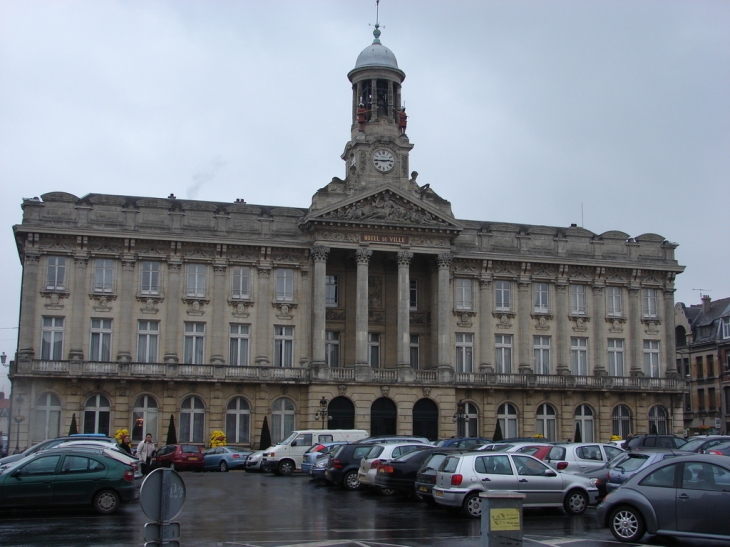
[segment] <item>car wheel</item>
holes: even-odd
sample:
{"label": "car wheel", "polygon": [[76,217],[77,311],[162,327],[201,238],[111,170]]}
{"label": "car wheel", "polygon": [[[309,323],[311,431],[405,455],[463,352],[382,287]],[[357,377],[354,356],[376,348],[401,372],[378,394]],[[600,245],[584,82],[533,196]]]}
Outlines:
{"label": "car wheel", "polygon": [[482,511],[481,502],[478,492],[473,492],[466,496],[463,502],[462,507],[463,511],[468,517],[473,518],[480,518]]}
{"label": "car wheel", "polygon": [[229,468],[227,462],[223,460],[222,460],[219,465],[219,470],[222,472],[228,472]]}
{"label": "car wheel", "polygon": [[571,490],[566,496],[564,503],[564,508],[567,513],[571,515],[582,515],[587,509],[589,502],[587,494],[580,490]]}
{"label": "car wheel", "polygon": [[95,495],[93,501],[93,506],[96,511],[101,514],[112,514],[118,509],[121,500],[118,494],[112,490],[102,490]]}
{"label": "car wheel", "polygon": [[354,470],[347,473],[344,477],[342,483],[343,487],[348,490],[358,490],[361,485],[359,480],[357,471]]}
{"label": "car wheel", "polygon": [[627,506],[620,506],[611,513],[609,520],[609,527],[614,537],[621,542],[636,542],[645,534],[645,526],[641,514],[634,508]]}
{"label": "car wheel", "polygon": [[278,474],[288,476],[292,474],[294,470],[294,466],[291,461],[285,460],[280,463],[278,467]]}

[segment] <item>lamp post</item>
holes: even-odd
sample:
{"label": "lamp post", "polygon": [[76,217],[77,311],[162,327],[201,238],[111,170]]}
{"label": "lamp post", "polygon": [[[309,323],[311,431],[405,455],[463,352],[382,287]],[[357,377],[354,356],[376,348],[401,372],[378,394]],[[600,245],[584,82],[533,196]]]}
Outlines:
{"label": "lamp post", "polygon": [[327,407],[328,403],[327,399],[323,396],[319,403],[320,407],[319,410],[316,411],[315,416],[316,419],[321,419],[322,423],[321,429],[326,429],[325,422],[332,419],[328,412]]}
{"label": "lamp post", "polygon": [[452,419],[453,422],[457,423],[457,437],[465,437],[464,423],[468,416],[465,412],[465,404],[461,399],[457,403],[457,411],[454,415]]}
{"label": "lamp post", "polygon": [[24,421],[25,417],[20,414],[20,410],[24,401],[23,396],[18,396],[15,401],[18,406],[18,414],[13,418],[16,423],[16,444],[14,454],[20,453],[19,440],[20,428],[20,424]]}

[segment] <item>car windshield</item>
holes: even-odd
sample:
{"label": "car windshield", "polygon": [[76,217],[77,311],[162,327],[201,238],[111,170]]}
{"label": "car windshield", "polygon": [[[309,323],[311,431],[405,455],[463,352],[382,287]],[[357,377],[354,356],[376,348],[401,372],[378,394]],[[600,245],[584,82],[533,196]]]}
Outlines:
{"label": "car windshield", "polygon": [[617,469],[621,469],[625,472],[634,471],[638,469],[645,463],[649,456],[645,455],[630,454],[626,460],[621,464],[616,466]]}
{"label": "car windshield", "polygon": [[288,437],[278,442],[277,445],[283,445],[288,444],[294,439],[298,436],[299,432],[292,432]]}

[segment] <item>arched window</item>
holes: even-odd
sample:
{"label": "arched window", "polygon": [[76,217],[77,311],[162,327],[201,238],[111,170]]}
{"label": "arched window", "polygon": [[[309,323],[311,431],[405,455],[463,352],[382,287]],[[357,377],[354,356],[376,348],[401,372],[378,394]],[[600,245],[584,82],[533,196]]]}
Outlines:
{"label": "arched window", "polygon": [[479,432],[478,423],[478,417],[479,415],[478,410],[475,404],[470,402],[465,402],[465,413],[466,415],[464,436],[471,437],[476,437],[480,436]]}
{"label": "arched window", "polygon": [[108,397],[98,394],[91,396],[86,400],[84,414],[83,433],[100,433],[110,437],[110,403]]}
{"label": "arched window", "polygon": [[272,443],[275,444],[284,439],[295,429],[295,407],[291,400],[284,398],[279,398],[272,404],[272,424],[271,433]]}
{"label": "arched window", "polygon": [[414,405],[413,410],[413,434],[417,436],[423,436],[433,441],[438,440],[438,418],[439,414],[437,404],[430,399],[419,399]]}
{"label": "arched window", "polygon": [[205,406],[202,400],[196,396],[189,396],[181,403],[180,420],[180,430],[179,441],[190,443],[201,443],[205,442],[204,428],[205,424]]}
{"label": "arched window", "polygon": [[612,435],[616,435],[625,440],[631,432],[631,411],[627,406],[622,404],[615,407],[612,413]]}
{"label": "arched window", "polygon": [[371,406],[371,435],[375,436],[384,435],[393,435],[397,434],[397,408],[394,402],[390,399],[386,397],[381,397],[373,402]]}
{"label": "arched window", "polygon": [[514,405],[510,403],[504,403],[498,407],[498,421],[504,438],[511,438],[518,437],[518,426],[517,411]]}
{"label": "arched window", "polygon": [[341,396],[333,398],[327,407],[329,419],[328,429],[354,429],[355,419],[355,407],[351,400],[346,397]]}
{"label": "arched window", "polygon": [[662,407],[657,405],[652,407],[649,411],[649,432],[652,434],[659,434],[663,435],[668,434],[667,421],[667,411]]}
{"label": "arched window", "polygon": [[592,409],[587,404],[582,404],[577,407],[575,411],[575,420],[576,428],[579,428],[581,434],[582,442],[594,442],[594,422]]}
{"label": "arched window", "polygon": [[250,404],[242,397],[236,397],[227,404],[226,419],[226,433],[227,443],[250,444]]}
{"label": "arched window", "polygon": [[536,418],[536,433],[543,435],[546,440],[553,441],[557,440],[556,431],[556,412],[554,406],[547,404],[543,404],[538,407]]}
{"label": "arched window", "polygon": [[132,429],[132,441],[136,442],[140,442],[145,439],[147,433],[152,434],[153,442],[158,439],[158,404],[155,398],[149,395],[141,395],[135,400],[133,408]]}
{"label": "arched window", "polygon": [[57,395],[50,393],[44,393],[36,399],[34,415],[33,440],[38,441],[60,436],[61,402]]}

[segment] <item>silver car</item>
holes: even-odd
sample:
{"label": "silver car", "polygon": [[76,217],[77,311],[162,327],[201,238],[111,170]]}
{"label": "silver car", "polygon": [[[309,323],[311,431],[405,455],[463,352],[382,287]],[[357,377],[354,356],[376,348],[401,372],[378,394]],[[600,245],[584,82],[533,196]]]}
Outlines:
{"label": "silver car", "polygon": [[575,475],[557,472],[532,456],[514,453],[494,452],[472,452],[464,454],[454,454],[445,459],[440,466],[432,492],[434,500],[439,504],[452,507],[461,507],[464,513],[471,518],[479,518],[481,514],[481,500],[478,494],[491,490],[503,490],[519,492],[526,495],[523,502],[523,507],[563,507],[565,511],[572,515],[579,515],[585,512],[588,506],[596,503],[598,491],[593,480]]}
{"label": "silver car", "polygon": [[[377,473],[377,466],[380,461],[387,459],[394,459],[409,453],[413,451],[425,448],[432,448],[432,445],[418,442],[408,442],[406,443],[397,443],[377,444],[373,446],[366,456],[362,458],[358,473],[358,477],[361,487],[376,487],[375,482],[375,477]],[[385,489],[380,489],[383,494],[390,494],[395,493]]]}
{"label": "silver car", "polygon": [[557,445],[553,447],[543,461],[554,469],[568,473],[585,473],[602,467],[618,455],[625,451],[613,445],[600,443],[573,443],[571,444]]}

